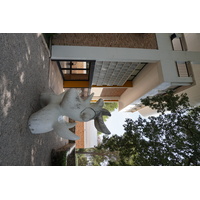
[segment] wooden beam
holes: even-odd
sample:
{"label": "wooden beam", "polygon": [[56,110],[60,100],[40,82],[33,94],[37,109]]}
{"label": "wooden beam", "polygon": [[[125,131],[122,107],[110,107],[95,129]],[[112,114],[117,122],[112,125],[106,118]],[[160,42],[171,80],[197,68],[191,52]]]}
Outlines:
{"label": "wooden beam", "polygon": [[129,88],[133,87],[132,81],[126,81],[124,85],[120,86],[114,85],[114,86],[100,85],[102,86],[92,85],[92,87],[96,87],[107,88]]}
{"label": "wooden beam", "polygon": [[90,83],[88,82],[90,81],[63,81],[63,88],[89,88]]}
{"label": "wooden beam", "polygon": [[[84,80],[88,80],[88,75],[86,74],[64,74],[63,77],[64,75],[64,80],[68,80],[66,81],[70,80],[68,81],[73,80],[73,81],[76,80],[74,81]],[[72,71],[74,71],[73,69]]]}
{"label": "wooden beam", "polygon": [[[103,99],[105,103],[106,102],[118,102],[120,100],[107,100]],[[91,100],[92,103],[94,103],[98,101],[99,100]]]}

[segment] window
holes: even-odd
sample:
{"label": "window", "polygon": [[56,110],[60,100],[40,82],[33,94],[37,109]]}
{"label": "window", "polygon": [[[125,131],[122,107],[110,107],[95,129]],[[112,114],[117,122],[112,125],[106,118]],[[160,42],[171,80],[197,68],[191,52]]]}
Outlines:
{"label": "window", "polygon": [[86,61],[57,61],[57,63],[61,72],[62,76],[64,81],[71,80],[89,80],[90,62]]}

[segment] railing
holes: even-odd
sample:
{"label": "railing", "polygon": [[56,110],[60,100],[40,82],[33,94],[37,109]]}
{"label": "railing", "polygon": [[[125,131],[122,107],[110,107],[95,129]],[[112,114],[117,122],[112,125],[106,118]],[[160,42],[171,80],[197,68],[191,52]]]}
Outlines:
{"label": "railing", "polygon": [[[175,33],[170,36],[172,44],[172,47],[174,51],[187,51],[187,46],[186,44],[184,35],[180,33],[179,34]],[[176,65],[178,76],[179,77],[191,77],[192,75],[191,68],[189,62],[182,62],[176,61]]]}
{"label": "railing", "polygon": [[189,71],[189,67],[188,62],[176,62],[177,71],[178,73],[178,77],[190,77],[191,75]]}

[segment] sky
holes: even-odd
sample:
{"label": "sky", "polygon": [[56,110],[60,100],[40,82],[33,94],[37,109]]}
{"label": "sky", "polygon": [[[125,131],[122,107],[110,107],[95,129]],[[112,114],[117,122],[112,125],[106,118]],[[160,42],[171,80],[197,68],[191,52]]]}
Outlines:
{"label": "sky", "polygon": [[111,117],[109,117],[105,123],[108,129],[110,130],[111,134],[111,135],[115,135],[116,134],[120,136],[121,135],[124,133],[124,128],[123,126],[125,123],[126,118],[130,118],[134,120],[138,119],[139,115],[140,115],[139,112],[133,112],[135,113],[127,112],[119,112],[118,109],[116,109],[111,113]]}
{"label": "sky", "polygon": [[[119,112],[117,107],[112,113],[111,111],[111,117],[109,117],[105,123],[105,124],[111,133],[109,136],[115,135],[116,134],[120,136],[124,134],[124,128],[123,126],[125,123],[126,118],[130,118],[134,120],[137,120],[140,115],[139,112],[133,112],[135,113],[127,112]],[[87,148],[93,147],[97,145],[96,129],[94,125],[94,121],[93,120],[86,123],[86,133],[90,135],[87,139],[86,144],[87,144]],[[102,139],[105,134],[103,132],[100,136],[101,141]]]}
{"label": "sky", "polygon": [[[115,135],[116,134],[120,136],[123,135],[124,131],[124,127],[123,126],[125,123],[126,118],[130,118],[134,120],[137,120],[139,116],[139,112],[133,112],[135,113],[127,112],[119,112],[117,107],[112,113],[111,111],[111,117],[109,117],[105,123],[105,124],[111,133],[109,136]],[[96,136],[97,131],[94,125],[94,120],[92,120],[90,121],[85,123],[85,126],[86,134],[89,136],[87,137],[85,142],[86,148],[90,148],[96,146],[97,146],[97,134]],[[102,139],[105,134],[103,132],[100,136],[100,139]]]}

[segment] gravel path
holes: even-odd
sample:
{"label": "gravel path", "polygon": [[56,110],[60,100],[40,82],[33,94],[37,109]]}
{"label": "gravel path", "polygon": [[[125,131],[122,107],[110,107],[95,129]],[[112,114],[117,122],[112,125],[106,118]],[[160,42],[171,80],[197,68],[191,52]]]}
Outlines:
{"label": "gravel path", "polygon": [[0,165],[6,166],[7,165],[13,166],[46,165],[51,165],[50,157],[52,149],[61,147],[68,142],[57,136],[55,132],[51,132],[42,134],[34,135],[28,130],[27,122],[30,115],[40,109],[39,100],[39,96],[41,92],[52,92],[52,90],[49,86],[49,65],[50,61],[47,49],[45,47],[41,35],[35,34],[0,34]]}

